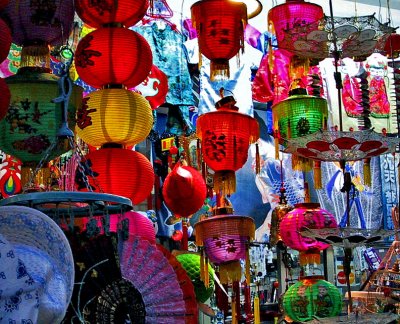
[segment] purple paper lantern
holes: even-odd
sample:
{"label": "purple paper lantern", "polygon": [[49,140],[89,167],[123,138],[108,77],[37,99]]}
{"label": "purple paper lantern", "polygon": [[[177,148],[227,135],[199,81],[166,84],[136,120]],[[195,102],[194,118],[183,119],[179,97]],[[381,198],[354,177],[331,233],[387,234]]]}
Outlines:
{"label": "purple paper lantern", "polygon": [[311,238],[305,237],[300,234],[300,231],[305,228],[315,229],[330,228],[337,228],[337,222],[334,215],[323,209],[321,209],[319,203],[302,203],[300,204],[296,204],[294,209],[285,215],[280,224],[281,236],[284,243],[291,248],[300,251],[323,250],[329,247],[329,244],[323,243]]}
{"label": "purple paper lantern", "polygon": [[4,19],[8,22],[12,32],[12,42],[20,46],[25,46],[41,44],[52,45],[62,45],[68,38],[72,29],[74,16],[74,4],[73,0],[43,0],[39,1],[25,0],[20,0],[16,1],[10,1],[4,10]]}

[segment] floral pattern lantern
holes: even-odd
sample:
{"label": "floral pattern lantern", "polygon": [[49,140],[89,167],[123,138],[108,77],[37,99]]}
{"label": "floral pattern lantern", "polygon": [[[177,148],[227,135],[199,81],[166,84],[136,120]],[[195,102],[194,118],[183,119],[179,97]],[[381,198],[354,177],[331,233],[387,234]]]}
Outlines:
{"label": "floral pattern lantern", "polygon": [[94,192],[102,192],[130,198],[133,204],[138,204],[145,200],[150,195],[154,182],[154,171],[150,162],[144,155],[138,152],[126,149],[118,148],[102,148],[91,152],[85,156],[85,162],[87,169],[84,174],[78,170],[76,176],[76,181],[78,190],[86,191],[90,189],[85,186],[85,177],[87,178],[89,185]]}
{"label": "floral pattern lantern", "polygon": [[245,4],[241,2],[237,2],[221,0],[201,0],[191,6],[192,22],[197,31],[199,46],[199,51],[211,60],[210,71],[211,80],[213,80],[218,76],[225,78],[229,78],[229,60],[239,53],[238,52],[244,48],[244,32],[247,21],[247,8]]}
{"label": "floral pattern lantern", "polygon": [[303,0],[286,0],[286,3],[275,6],[270,9],[268,13],[268,23],[270,32],[276,35],[278,47],[285,37],[285,31],[289,30],[295,27],[308,26],[313,23],[315,23],[324,17],[324,15],[322,7],[316,4],[306,2]]}
{"label": "floral pattern lantern", "polygon": [[128,87],[134,87],[146,79],[152,67],[152,54],[150,46],[143,36],[127,28],[113,27],[100,28],[91,32],[81,39],[77,47],[75,55],[75,65],[78,74],[84,82],[96,88],[100,88],[111,85],[122,85]]}
{"label": "floral pattern lantern", "polygon": [[[219,266],[220,277],[221,283],[227,283],[230,281],[240,281],[241,275],[241,269],[240,260],[246,260],[246,272],[250,272],[248,251],[250,241],[254,239],[255,233],[255,225],[254,221],[251,217],[234,215],[218,215],[201,221],[195,224],[196,242],[197,246],[204,247],[204,252],[211,262]],[[246,277],[249,277],[249,273],[246,273]]]}
{"label": "floral pattern lantern", "polygon": [[127,146],[132,146],[146,139],[153,125],[153,119],[152,110],[148,101],[141,95],[125,89],[104,89],[100,91],[95,91],[86,96],[83,100],[82,105],[77,112],[77,117],[76,130],[77,134],[83,141],[92,146],[99,147],[107,143],[115,143]]}
{"label": "floral pattern lantern", "polygon": [[[26,165],[31,163],[35,164],[42,160],[44,154],[49,147],[58,140],[58,132],[62,122],[63,116],[63,109],[61,103],[53,103],[52,100],[60,96],[59,81],[59,77],[49,73],[41,73],[33,67],[32,69],[28,68],[21,68],[16,75],[5,78],[11,93],[10,105],[6,115],[0,122],[0,146],[3,151],[17,158]],[[82,89],[74,85],[72,91],[68,107],[68,115],[71,117],[75,115],[76,108],[80,106],[82,95]],[[46,162],[67,151],[69,147],[58,147],[51,151]],[[75,128],[75,122],[74,118],[69,118],[69,125],[70,129]]]}
{"label": "floral pattern lantern", "polygon": [[87,24],[93,28],[99,28],[105,25],[118,23],[127,28],[133,26],[143,18],[149,6],[149,0],[138,0],[134,1],[126,0],[105,0],[101,1],[83,0],[79,0],[75,2],[77,15]]}
{"label": "floral pattern lantern", "polygon": [[287,316],[292,320],[296,322],[304,322],[312,320],[316,317],[321,318],[338,316],[341,312],[342,308],[342,295],[338,288],[331,283],[317,276],[315,277],[303,278],[289,288],[283,296],[283,308]]}
{"label": "floral pattern lantern", "polygon": [[323,209],[321,209],[319,203],[303,203],[299,204],[296,204],[294,209],[285,215],[280,224],[280,231],[283,242],[290,248],[300,251],[300,264],[315,263],[313,262],[319,263],[320,251],[329,247],[329,245],[301,235],[300,231],[305,228],[315,229],[326,228],[337,228],[337,223],[334,215]]}
{"label": "floral pattern lantern", "polygon": [[203,205],[207,194],[207,190],[205,182],[201,174],[195,169],[189,166],[181,165],[178,163],[170,173],[169,173],[164,182],[162,191],[164,200],[166,205],[176,217],[182,217],[187,218],[199,210]]}
{"label": "floral pattern lantern", "polygon": [[259,126],[257,120],[250,116],[240,113],[235,105],[236,101],[230,96],[222,98],[216,105],[217,110],[203,114],[197,120],[197,135],[201,142],[201,150],[204,161],[211,169],[215,171],[214,178],[214,188],[217,192],[221,190],[223,195],[228,195],[235,191],[236,184],[235,177],[235,171],[241,168],[247,162],[249,145],[259,139]]}

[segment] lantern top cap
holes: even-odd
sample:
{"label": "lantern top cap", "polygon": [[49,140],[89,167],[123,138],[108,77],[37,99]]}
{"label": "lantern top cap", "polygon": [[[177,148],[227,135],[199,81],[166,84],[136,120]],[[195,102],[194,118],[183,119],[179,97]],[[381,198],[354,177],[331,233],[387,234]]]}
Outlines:
{"label": "lantern top cap", "polygon": [[237,111],[240,109],[234,105],[237,103],[233,96],[227,96],[225,97],[224,97],[215,103],[215,106],[218,111],[219,109],[226,110],[232,110]]}
{"label": "lantern top cap", "polygon": [[302,88],[294,88],[289,91],[289,96],[300,95],[308,95],[307,90],[308,89]]}
{"label": "lantern top cap", "polygon": [[320,204],[318,203],[299,203],[294,205],[295,208],[320,208]]}

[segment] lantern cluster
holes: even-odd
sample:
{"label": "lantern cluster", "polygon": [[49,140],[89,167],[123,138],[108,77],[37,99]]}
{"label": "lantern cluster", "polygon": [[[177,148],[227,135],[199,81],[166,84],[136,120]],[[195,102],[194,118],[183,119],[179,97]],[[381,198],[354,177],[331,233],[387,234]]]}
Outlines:
{"label": "lantern cluster", "polygon": [[[64,121],[65,115],[74,117],[77,107],[81,104],[82,90],[76,86],[72,86],[69,102],[63,105],[60,101],[55,99],[60,97],[60,78],[50,73],[50,46],[57,46],[62,45],[72,30],[74,14],[73,0],[56,0],[49,2],[34,2],[26,0],[21,1],[10,1],[4,10],[4,19],[8,22],[11,29],[12,42],[22,47],[21,56],[21,66],[16,74],[5,79],[11,93],[10,103],[6,114],[0,123],[0,146],[3,151],[19,159],[26,166],[37,166],[41,160],[46,162],[67,151],[69,147],[57,145],[49,153],[48,150],[58,142],[60,128],[65,121],[72,130],[75,126],[74,118]],[[67,112],[62,111],[67,108]]]}
{"label": "lantern cluster", "polygon": [[[152,54],[149,44],[140,34],[128,29],[139,21],[144,15],[149,6],[149,0],[135,1],[134,5],[127,0],[95,2],[84,0],[80,0],[76,2],[78,16],[91,27],[97,28],[81,39],[77,47],[75,58],[76,70],[82,80],[91,86],[98,89],[84,97],[82,105],[77,113],[77,124],[76,131],[78,136],[89,145],[100,149],[90,153],[85,158],[88,166],[92,171],[88,186],[95,190],[120,195],[130,198],[134,204],[140,203],[150,194],[154,180],[154,173],[151,163],[141,153],[126,149],[145,140],[151,129],[153,122],[152,111],[149,103],[143,96],[127,89],[140,84],[148,75],[152,67]],[[81,190],[89,190],[83,186],[85,180],[84,173],[78,173],[77,180]]]}

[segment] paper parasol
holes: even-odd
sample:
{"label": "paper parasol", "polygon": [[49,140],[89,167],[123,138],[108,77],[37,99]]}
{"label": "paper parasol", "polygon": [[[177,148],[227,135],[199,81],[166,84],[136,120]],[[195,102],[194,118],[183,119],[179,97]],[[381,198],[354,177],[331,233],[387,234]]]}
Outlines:
{"label": "paper parasol", "polygon": [[313,160],[339,162],[346,161],[356,161],[373,157],[386,153],[395,152],[396,146],[400,143],[400,139],[392,137],[388,137],[376,132],[372,129],[367,129],[358,131],[335,131],[321,130],[315,133],[287,140],[287,146],[284,152],[293,154]]}
{"label": "paper parasol", "polygon": [[290,29],[284,30],[284,38],[278,43],[278,47],[289,51],[301,57],[305,57],[321,59],[329,57],[335,57],[336,53],[341,57],[353,57],[361,59],[368,57],[375,51],[383,50],[387,38],[396,30],[387,24],[383,24],[373,15],[366,16],[344,17],[330,17],[326,16],[322,19],[305,25],[302,24],[296,27]]}
{"label": "paper parasol", "polygon": [[123,278],[129,280],[142,296],[146,310],[146,323],[162,324],[179,323],[185,324],[186,311],[186,307],[183,294],[176,274],[174,270],[163,253],[147,241],[136,238],[131,242],[124,242],[121,258],[121,270]]}

